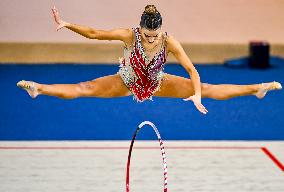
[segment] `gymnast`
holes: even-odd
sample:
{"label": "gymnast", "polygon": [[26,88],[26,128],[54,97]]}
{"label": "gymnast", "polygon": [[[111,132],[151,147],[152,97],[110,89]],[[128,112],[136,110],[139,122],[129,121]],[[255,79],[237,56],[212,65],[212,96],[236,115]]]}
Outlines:
{"label": "gymnast", "polygon": [[[198,110],[205,115],[209,111],[201,104],[201,98],[210,98],[219,100],[223,100],[241,96],[254,95],[259,99],[264,97],[268,91],[275,90],[279,90],[283,87],[277,82],[273,82],[245,85],[223,84],[216,84],[201,83],[199,74],[179,42],[172,36],[162,31],[162,19],[161,15],[154,5],[147,5],[141,16],[140,24],[136,27],[127,29],[101,30],[69,23],[62,20],[55,6],[51,9],[57,27],[57,31],[64,27],[89,39],[106,40],[121,40],[124,44],[124,57],[119,59],[120,65],[117,74],[102,77],[85,82],[81,82],[77,84],[42,84],[31,81],[27,81],[23,80],[18,82],[17,86],[27,91],[32,98],[36,98],[39,95],[46,95],[53,96],[65,99],[72,99],[80,97],[96,97],[107,98],[120,97],[132,95],[136,100],[141,102],[148,99],[152,99],[152,96],[178,98],[184,98],[184,101],[192,101]],[[163,68],[169,53],[171,53],[189,74],[191,79],[165,73]]]}

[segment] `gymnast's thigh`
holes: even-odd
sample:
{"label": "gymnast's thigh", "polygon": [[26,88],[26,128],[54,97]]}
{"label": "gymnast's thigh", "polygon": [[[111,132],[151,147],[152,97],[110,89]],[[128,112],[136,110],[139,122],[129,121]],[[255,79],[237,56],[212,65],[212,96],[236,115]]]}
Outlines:
{"label": "gymnast's thigh", "polygon": [[85,89],[89,90],[89,93],[85,96],[88,96],[93,97],[91,96],[100,97],[120,97],[127,96],[131,95],[131,93],[122,80],[119,74],[113,74],[115,75],[110,75],[102,77],[89,81],[79,83],[82,88]]}
{"label": "gymnast's thigh", "polygon": [[192,82],[192,80],[182,77],[165,73],[163,80],[162,79],[160,90],[157,91],[154,95],[154,96],[163,97],[182,98],[186,98],[193,95],[194,94],[194,90]]}

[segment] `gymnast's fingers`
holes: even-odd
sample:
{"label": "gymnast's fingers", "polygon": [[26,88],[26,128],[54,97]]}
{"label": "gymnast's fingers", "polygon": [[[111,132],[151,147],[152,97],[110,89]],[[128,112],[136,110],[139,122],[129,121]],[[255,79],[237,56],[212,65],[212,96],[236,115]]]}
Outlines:
{"label": "gymnast's fingers", "polygon": [[208,111],[202,103],[201,105],[202,107],[207,114]]}
{"label": "gymnast's fingers", "polygon": [[199,111],[204,114],[208,113],[207,112],[207,111],[204,106],[200,103],[201,104],[197,104],[196,106]]}

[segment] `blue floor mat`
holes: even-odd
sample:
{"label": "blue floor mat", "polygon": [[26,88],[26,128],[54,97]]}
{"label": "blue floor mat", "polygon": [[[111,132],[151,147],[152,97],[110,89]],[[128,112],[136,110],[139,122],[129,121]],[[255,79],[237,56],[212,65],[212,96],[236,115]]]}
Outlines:
{"label": "blue floor mat", "polygon": [[[41,96],[33,100],[22,90],[16,87],[17,81],[24,79],[50,84],[55,83],[77,83],[116,73],[118,69],[118,65],[83,65],[69,64],[47,65],[33,65],[1,64],[0,69],[0,84],[1,88],[0,111],[0,140],[129,140],[138,124],[145,120],[151,120],[159,129],[164,140],[284,140],[284,91],[271,92],[261,101],[252,96],[241,97],[223,101],[208,99],[202,99],[209,112],[206,116],[197,111],[191,102],[185,102],[181,99],[161,98],[153,97],[154,101],[147,101],[139,104],[130,97],[109,99],[93,98],[80,98],[72,100],[66,100],[45,96]],[[280,59],[270,69],[262,70],[243,68],[227,68],[222,65],[195,65],[201,77],[202,82],[217,84],[221,83],[244,84],[250,84],[276,80],[284,84],[284,62]],[[172,64],[165,67],[167,73],[188,77],[186,71],[179,65]],[[144,133],[139,135],[137,139],[156,139],[151,129],[143,129]]]}

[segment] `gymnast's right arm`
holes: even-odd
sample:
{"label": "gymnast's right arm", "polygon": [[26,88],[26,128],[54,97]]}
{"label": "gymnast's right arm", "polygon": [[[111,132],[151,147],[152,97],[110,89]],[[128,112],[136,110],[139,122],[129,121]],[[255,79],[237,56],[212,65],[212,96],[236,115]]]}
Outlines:
{"label": "gymnast's right arm", "polygon": [[61,20],[58,10],[54,6],[52,9],[52,11],[54,19],[58,26],[57,27],[57,31],[62,28],[65,27],[85,37],[90,39],[107,40],[120,40],[126,43],[127,44],[132,38],[132,31],[129,29],[116,29],[107,31],[103,30],[99,30],[92,28],[78,25],[65,22],[66,21]]}

